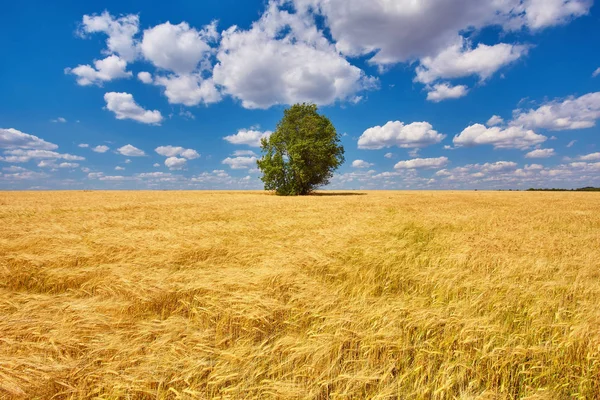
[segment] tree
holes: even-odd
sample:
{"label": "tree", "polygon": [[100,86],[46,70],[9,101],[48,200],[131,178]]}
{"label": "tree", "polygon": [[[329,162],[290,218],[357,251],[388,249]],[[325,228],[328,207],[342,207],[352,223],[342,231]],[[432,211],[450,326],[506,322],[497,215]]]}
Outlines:
{"label": "tree", "polygon": [[333,125],[327,117],[318,114],[316,105],[303,103],[294,105],[284,111],[284,116],[271,136],[261,140],[262,158],[257,161],[258,167],[263,173],[262,179],[266,190],[275,190],[278,195],[307,195],[320,186],[327,185],[334,172],[344,161],[344,149]]}

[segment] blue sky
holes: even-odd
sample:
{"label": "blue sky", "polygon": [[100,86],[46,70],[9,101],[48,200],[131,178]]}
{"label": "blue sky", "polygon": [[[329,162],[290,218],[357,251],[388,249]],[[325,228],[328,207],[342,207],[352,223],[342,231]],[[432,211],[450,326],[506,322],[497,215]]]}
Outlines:
{"label": "blue sky", "polygon": [[255,161],[261,155],[256,143],[274,129],[286,106],[298,102],[313,102],[331,119],[342,138],[347,158],[327,189],[478,189],[600,186],[600,23],[600,7],[591,0],[373,0],[289,0],[258,1],[208,0],[170,2],[167,6],[137,1],[73,2],[14,2],[4,5],[0,18],[0,45],[4,53],[0,77],[0,189],[262,189]]}

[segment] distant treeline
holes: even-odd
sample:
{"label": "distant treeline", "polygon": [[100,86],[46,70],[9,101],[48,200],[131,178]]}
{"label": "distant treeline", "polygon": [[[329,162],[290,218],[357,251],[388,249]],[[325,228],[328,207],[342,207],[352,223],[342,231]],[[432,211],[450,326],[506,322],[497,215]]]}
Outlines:
{"label": "distant treeline", "polygon": [[570,189],[550,188],[530,188],[526,190],[528,191],[580,191],[591,192],[600,191],[600,187],[582,187],[584,188]]}

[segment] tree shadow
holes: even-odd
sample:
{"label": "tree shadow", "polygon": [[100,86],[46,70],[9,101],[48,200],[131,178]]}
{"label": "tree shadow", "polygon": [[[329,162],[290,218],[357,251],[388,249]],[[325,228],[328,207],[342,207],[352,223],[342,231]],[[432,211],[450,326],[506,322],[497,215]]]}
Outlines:
{"label": "tree shadow", "polygon": [[324,191],[326,192],[317,192],[309,194],[309,196],[360,196],[367,195],[367,193],[361,192],[328,192]]}

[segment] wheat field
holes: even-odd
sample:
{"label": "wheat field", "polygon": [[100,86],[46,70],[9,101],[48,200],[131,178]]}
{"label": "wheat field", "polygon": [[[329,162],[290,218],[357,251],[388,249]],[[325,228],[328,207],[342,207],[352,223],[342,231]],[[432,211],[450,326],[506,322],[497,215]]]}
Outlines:
{"label": "wheat field", "polygon": [[595,193],[464,192],[374,192],[324,193],[305,197],[279,197],[263,192],[0,192],[0,398],[105,399],[528,399],[600,398],[600,197]]}

